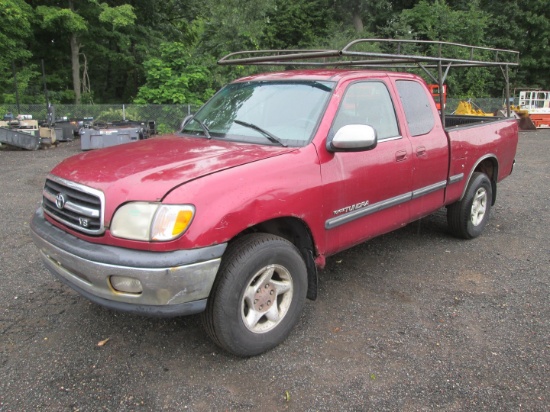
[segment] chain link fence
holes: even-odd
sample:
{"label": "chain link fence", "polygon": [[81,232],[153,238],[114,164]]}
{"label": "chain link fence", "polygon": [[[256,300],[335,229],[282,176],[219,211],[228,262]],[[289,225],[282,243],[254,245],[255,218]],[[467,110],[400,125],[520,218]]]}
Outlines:
{"label": "chain link fence", "polygon": [[[125,120],[142,121],[146,122],[155,120],[157,129],[159,133],[168,133],[178,130],[184,117],[198,110],[198,107],[190,105],[147,105],[125,104],[109,105],[105,104],[83,105],[57,104],[54,107],[54,118],[71,120],[76,119],[93,118],[94,121],[107,122],[111,122]],[[32,118],[39,121],[47,119],[48,110],[45,104],[20,104],[19,108],[14,104],[0,105],[0,116],[12,112],[15,117],[19,114],[32,115]]]}
{"label": "chain link fence", "polygon": [[[126,120],[142,121],[146,122],[155,120],[158,133],[169,133],[178,130],[184,117],[197,111],[199,107],[190,105],[166,105],[106,104],[83,105],[65,104],[55,104],[54,109],[54,118],[59,119],[78,119],[91,118],[95,121],[102,122],[110,122]],[[19,104],[19,111],[15,104],[0,105],[0,115],[9,113],[18,114],[28,114],[38,121],[47,119],[47,108],[45,104]],[[469,100],[474,107],[491,114],[504,107],[504,101],[500,98],[478,98]],[[452,114],[456,109],[460,101],[468,100],[466,99],[447,98],[445,113]]]}
{"label": "chain link fence", "polygon": [[445,114],[453,114],[456,109],[461,101],[467,101],[471,103],[474,108],[482,110],[487,113],[495,113],[497,110],[505,108],[505,103],[504,99],[500,98],[484,98],[466,99],[448,98],[445,109]]}

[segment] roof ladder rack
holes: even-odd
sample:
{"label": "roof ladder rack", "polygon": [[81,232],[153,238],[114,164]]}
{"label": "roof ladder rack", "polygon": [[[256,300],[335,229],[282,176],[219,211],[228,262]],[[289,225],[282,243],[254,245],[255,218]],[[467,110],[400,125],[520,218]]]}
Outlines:
{"label": "roof ladder rack", "polygon": [[[219,60],[217,64],[226,65],[305,66],[310,67],[351,67],[369,69],[375,69],[386,68],[407,70],[420,68],[433,80],[438,84],[441,90],[451,67],[500,67],[506,83],[505,92],[506,96],[507,116],[511,113],[510,106],[509,67],[519,66],[519,51],[476,46],[448,42],[394,39],[358,39],[349,43],[340,50],[325,50],[321,49],[301,50],[265,50],[243,51],[228,54]],[[445,118],[443,109],[441,114],[443,123]]]}

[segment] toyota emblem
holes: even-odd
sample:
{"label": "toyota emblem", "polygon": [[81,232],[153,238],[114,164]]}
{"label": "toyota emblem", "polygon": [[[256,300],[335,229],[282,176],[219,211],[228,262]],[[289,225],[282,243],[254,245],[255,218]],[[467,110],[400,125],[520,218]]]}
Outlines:
{"label": "toyota emblem", "polygon": [[63,194],[61,193],[59,193],[56,197],[56,202],[55,202],[58,209],[63,209],[65,205],[66,200]]}

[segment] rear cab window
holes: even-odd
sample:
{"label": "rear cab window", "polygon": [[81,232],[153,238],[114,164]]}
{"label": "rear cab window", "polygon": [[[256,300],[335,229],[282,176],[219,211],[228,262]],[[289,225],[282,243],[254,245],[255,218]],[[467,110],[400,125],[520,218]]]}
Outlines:
{"label": "rear cab window", "polygon": [[427,94],[427,90],[418,82],[409,80],[397,80],[396,83],[397,90],[403,107],[409,130],[411,136],[417,136],[429,133],[435,127],[435,119],[429,100],[433,100],[431,96]]}

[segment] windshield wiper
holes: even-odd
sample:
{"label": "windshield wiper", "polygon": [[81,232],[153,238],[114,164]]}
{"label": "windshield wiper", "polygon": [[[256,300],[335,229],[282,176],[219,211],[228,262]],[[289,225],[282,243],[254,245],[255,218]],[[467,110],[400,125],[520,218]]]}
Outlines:
{"label": "windshield wiper", "polygon": [[234,123],[236,123],[240,125],[254,129],[261,133],[271,141],[280,145],[287,148],[287,144],[283,143],[281,139],[271,133],[260,127],[254,124],[245,122],[240,120],[234,120]]}
{"label": "windshield wiper", "polygon": [[182,132],[187,124],[191,121],[194,121],[198,123],[204,132],[205,136],[209,139],[213,138],[212,137],[208,128],[203,122],[198,119],[193,115],[190,115],[184,119],[183,123]]}

